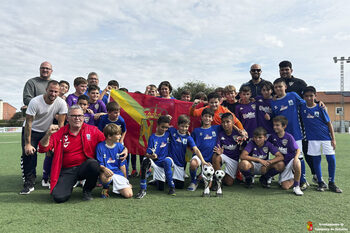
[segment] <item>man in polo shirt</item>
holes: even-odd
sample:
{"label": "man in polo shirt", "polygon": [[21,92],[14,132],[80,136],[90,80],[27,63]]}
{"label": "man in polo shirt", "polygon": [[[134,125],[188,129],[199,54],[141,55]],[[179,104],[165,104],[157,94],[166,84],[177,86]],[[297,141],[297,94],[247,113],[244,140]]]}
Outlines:
{"label": "man in polo shirt", "polygon": [[92,200],[92,190],[95,186],[100,172],[100,165],[95,159],[95,151],[97,144],[105,139],[103,134],[97,127],[85,124],[83,110],[77,105],[72,105],[68,112],[68,124],[60,129],[53,124],[39,143],[39,152],[42,153],[54,149],[54,154],[51,171],[51,193],[55,202],[60,203],[67,201],[70,197],[72,193],[73,187],[77,180],[82,180],[87,179],[83,187],[83,200]]}

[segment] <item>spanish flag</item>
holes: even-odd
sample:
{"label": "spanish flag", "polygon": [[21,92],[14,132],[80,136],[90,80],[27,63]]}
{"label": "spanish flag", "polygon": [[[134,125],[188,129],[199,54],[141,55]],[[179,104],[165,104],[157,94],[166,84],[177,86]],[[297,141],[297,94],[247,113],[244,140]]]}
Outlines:
{"label": "spanish flag", "polygon": [[[176,126],[178,116],[184,114],[189,115],[189,109],[192,103],[173,99],[164,99],[143,94],[127,92],[116,90],[112,90],[109,96],[121,106],[121,115],[125,120],[127,128],[127,133],[124,142],[130,153],[140,155],[144,155],[146,151],[148,138],[155,132],[159,116],[168,114],[172,116],[171,126],[177,127]],[[198,125],[198,119],[191,118],[192,123],[197,122]]]}

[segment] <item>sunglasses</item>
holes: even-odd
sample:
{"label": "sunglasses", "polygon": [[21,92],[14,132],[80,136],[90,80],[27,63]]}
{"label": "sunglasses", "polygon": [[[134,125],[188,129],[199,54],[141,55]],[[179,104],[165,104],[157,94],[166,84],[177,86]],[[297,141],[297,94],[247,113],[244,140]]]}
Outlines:
{"label": "sunglasses", "polygon": [[261,69],[251,69],[251,72],[261,72]]}

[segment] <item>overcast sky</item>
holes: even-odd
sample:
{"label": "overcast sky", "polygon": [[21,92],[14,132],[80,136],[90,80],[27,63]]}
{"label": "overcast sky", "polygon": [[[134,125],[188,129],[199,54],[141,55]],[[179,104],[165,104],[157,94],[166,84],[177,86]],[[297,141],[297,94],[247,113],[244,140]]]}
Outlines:
{"label": "overcast sky", "polygon": [[[194,0],[172,1],[168,0],[112,1],[74,1],[70,0],[52,1],[30,0],[32,1],[1,1],[0,16],[0,65],[2,74],[0,89],[0,98],[18,108],[22,105],[22,92],[26,80],[39,75],[39,66],[42,61],[50,61],[53,66],[52,78],[58,80],[65,79],[72,84],[75,77],[80,76],[86,77],[89,72],[94,71],[100,75],[100,86],[104,87],[110,79],[118,80],[121,87],[125,87],[132,91],[144,91],[146,85],[152,83],[157,85],[164,80],[170,81],[175,88],[187,81],[199,80],[218,86],[232,84],[239,87],[242,83],[250,79],[249,70],[251,64],[256,63],[261,64],[263,70],[262,77],[271,81],[278,77],[278,63],[283,60],[289,60],[293,63],[294,75],[305,80],[309,85],[313,85],[319,90],[340,90],[339,74],[341,65],[333,63],[332,56],[350,56],[350,5],[347,0],[327,1],[321,0],[303,1],[248,1]],[[345,90],[350,90],[350,64],[345,64]],[[75,90],[72,86],[69,94]]]}

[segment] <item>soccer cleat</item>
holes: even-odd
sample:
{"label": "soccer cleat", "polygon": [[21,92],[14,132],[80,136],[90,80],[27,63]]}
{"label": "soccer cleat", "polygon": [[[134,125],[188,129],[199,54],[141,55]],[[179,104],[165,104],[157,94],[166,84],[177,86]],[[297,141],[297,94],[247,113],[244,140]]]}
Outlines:
{"label": "soccer cleat", "polygon": [[337,193],[342,193],[342,190],[338,187],[336,186],[334,182],[331,183],[330,181],[328,185],[330,191]]}
{"label": "soccer cleat", "polygon": [[101,198],[108,198],[109,196],[108,191],[110,191],[106,188],[107,189],[102,189],[101,196]]}
{"label": "soccer cleat", "polygon": [[136,169],[134,170],[132,170],[130,177],[137,177],[138,174]]}
{"label": "soccer cleat", "polygon": [[253,178],[251,177],[246,177],[245,180],[245,187],[248,188],[252,188],[252,185],[253,181],[252,183]]}
{"label": "soccer cleat", "polygon": [[266,177],[262,175],[261,177],[260,175],[259,181],[261,184],[263,188],[270,188],[271,186],[270,185],[267,181]]}
{"label": "soccer cleat", "polygon": [[34,192],[34,187],[32,183],[30,182],[25,182],[23,188],[20,192],[19,194],[24,195],[30,194],[33,190]]}
{"label": "soccer cleat", "polygon": [[83,200],[85,201],[89,201],[93,200],[92,193],[93,192],[85,190],[84,192],[83,190]]}
{"label": "soccer cleat", "polygon": [[300,187],[300,186],[296,186],[294,187],[293,188],[293,192],[296,194],[294,195],[301,196],[304,194],[301,190]]}
{"label": "soccer cleat", "polygon": [[300,189],[303,191],[307,189],[310,185],[307,181],[304,182],[300,184]]}
{"label": "soccer cleat", "polygon": [[203,191],[202,196],[203,197],[210,197],[210,193],[204,193]]}
{"label": "soccer cleat", "polygon": [[199,184],[191,183],[190,184],[187,189],[189,191],[195,191],[197,189],[198,185]]}
{"label": "soccer cleat", "polygon": [[312,180],[312,182],[318,186],[318,180],[316,175],[313,175]]}
{"label": "soccer cleat", "polygon": [[135,198],[137,199],[141,199],[145,197],[144,196],[146,195],[146,190],[144,189],[140,189],[140,191],[136,194]]}
{"label": "soccer cleat", "polygon": [[176,196],[175,189],[174,187],[170,187],[169,190],[168,195],[175,196]]}
{"label": "soccer cleat", "polygon": [[[319,183],[316,189],[317,191],[324,192],[325,190],[325,188],[323,184],[325,183]],[[326,187],[327,189],[327,186]]]}
{"label": "soccer cleat", "polygon": [[47,179],[46,182],[43,178],[41,183],[43,188],[44,187],[50,187],[50,183]]}

